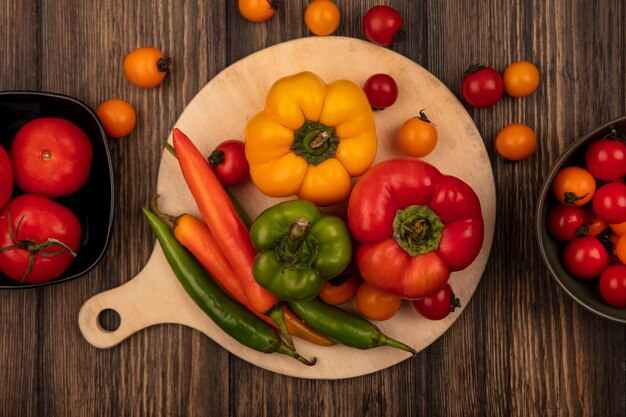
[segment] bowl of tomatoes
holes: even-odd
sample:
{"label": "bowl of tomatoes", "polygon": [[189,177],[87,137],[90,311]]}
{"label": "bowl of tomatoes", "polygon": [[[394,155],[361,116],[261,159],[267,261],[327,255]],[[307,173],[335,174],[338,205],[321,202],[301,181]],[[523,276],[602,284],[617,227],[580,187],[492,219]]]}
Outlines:
{"label": "bowl of tomatoes", "polygon": [[626,323],[626,116],[605,124],[588,133],[569,146],[552,167],[544,183],[539,196],[536,214],[536,230],[540,252],[550,273],[567,294],[585,308],[605,318]]}
{"label": "bowl of tomatoes", "polygon": [[16,91],[12,92],[0,92],[0,289],[33,288],[68,281],[84,274],[96,265],[104,254],[108,245],[114,214],[114,185],[111,161],[106,134],[95,112],[81,101],[65,95],[42,92]]}

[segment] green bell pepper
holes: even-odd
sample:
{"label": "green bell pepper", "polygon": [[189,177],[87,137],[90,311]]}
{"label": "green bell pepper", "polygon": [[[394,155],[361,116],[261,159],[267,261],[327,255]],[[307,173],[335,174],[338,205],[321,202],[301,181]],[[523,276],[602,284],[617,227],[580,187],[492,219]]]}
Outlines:
{"label": "green bell pepper", "polygon": [[274,205],[261,213],[254,222],[250,232],[251,240],[258,253],[255,258],[253,266],[253,274],[255,279],[261,286],[281,299],[288,301],[302,301],[312,299],[318,295],[324,281],[339,275],[349,264],[352,253],[351,238],[345,222],[338,217],[322,213],[313,203],[305,200],[291,200]]}

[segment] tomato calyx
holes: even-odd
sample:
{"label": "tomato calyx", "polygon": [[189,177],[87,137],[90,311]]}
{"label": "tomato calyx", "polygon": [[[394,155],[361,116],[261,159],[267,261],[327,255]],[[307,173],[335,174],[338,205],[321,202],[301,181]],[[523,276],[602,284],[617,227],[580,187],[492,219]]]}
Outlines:
{"label": "tomato calyx", "polygon": [[216,149],[210,154],[208,158],[207,158],[209,163],[213,169],[214,170],[216,169],[218,165],[224,161],[224,152],[220,150]]}
{"label": "tomato calyx", "polygon": [[336,135],[334,128],[330,127],[318,122],[309,121],[305,121],[303,125],[295,132],[295,136],[293,144],[290,149],[297,155],[301,156],[310,164],[315,166],[320,164],[330,158],[335,157],[339,140]]}
{"label": "tomato calyx", "polygon": [[426,109],[421,109],[418,116],[416,116],[414,117],[420,120],[433,125],[434,126],[436,126],[427,116],[424,111]]}
{"label": "tomato calyx", "polygon": [[571,205],[575,204],[576,201],[582,200],[590,194],[588,193],[587,193],[582,196],[578,196],[573,192],[565,192],[564,195],[564,202],[567,204]]}
{"label": "tomato calyx", "polygon": [[479,71],[487,67],[483,66],[485,65],[475,64],[470,64],[466,70],[464,72],[465,75],[468,75]]}
{"label": "tomato calyx", "polygon": [[393,223],[393,237],[403,250],[411,256],[421,255],[437,249],[442,236],[442,232],[444,225],[439,218],[429,207],[413,205],[397,211]]}
{"label": "tomato calyx", "polygon": [[161,72],[168,73],[170,69],[172,61],[172,57],[162,57],[164,58],[159,58],[157,61],[157,67],[159,72]]}
{"label": "tomato calyx", "polygon": [[345,273],[337,276],[329,280],[328,281],[329,284],[335,287],[338,287],[344,284],[352,275],[350,274]]}
{"label": "tomato calyx", "polygon": [[451,292],[450,301],[450,312],[454,312],[457,308],[461,308],[462,306],[460,302],[460,299],[457,297],[456,296],[454,292]]}
{"label": "tomato calyx", "polygon": [[[24,283],[34,266],[35,259],[35,255],[38,255],[46,257],[53,257],[67,251],[72,257],[76,257],[77,253],[64,243],[54,238],[50,238],[40,243],[27,239],[17,240],[17,236],[20,228],[24,220],[25,216],[21,216],[14,232],[12,226],[12,222],[10,210],[7,209],[7,213],[9,229],[9,238],[13,244],[11,245],[0,248],[0,252],[15,249],[27,250],[29,253],[29,260],[27,268],[19,283]],[[61,249],[54,251],[45,251],[54,245],[61,247]]]}
{"label": "tomato calyx", "polygon": [[280,0],[267,0],[269,4],[271,9],[277,10],[280,8],[280,4],[281,4]]}
{"label": "tomato calyx", "polygon": [[609,133],[604,137],[607,139],[611,139],[619,141],[626,144],[626,135],[622,134],[619,132],[617,130],[614,126],[610,126],[609,131]]}
{"label": "tomato calyx", "polygon": [[404,40],[406,34],[404,30],[401,29],[396,32],[395,33],[392,38],[393,40],[392,44]]}

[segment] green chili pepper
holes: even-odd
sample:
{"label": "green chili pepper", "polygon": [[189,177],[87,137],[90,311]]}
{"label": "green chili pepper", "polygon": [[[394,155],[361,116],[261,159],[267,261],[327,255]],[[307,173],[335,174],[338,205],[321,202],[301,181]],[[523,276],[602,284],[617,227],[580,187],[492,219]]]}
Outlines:
{"label": "green chili pepper", "polygon": [[291,309],[306,322],[309,326],[338,343],[360,349],[368,349],[381,346],[389,346],[403,350],[415,355],[416,351],[407,345],[385,335],[374,325],[366,320],[338,307],[327,304],[316,298],[312,300],[288,303]]}
{"label": "green chili pepper", "polygon": [[348,266],[352,253],[350,234],[343,220],[335,216],[323,214],[313,203],[305,200],[292,200],[277,204],[263,211],[254,222],[250,232],[251,241],[258,252],[253,265],[253,274],[255,279],[261,286],[281,299],[289,301],[298,301],[312,299],[318,295],[324,281],[338,275]]}
{"label": "green chili pepper", "polygon": [[142,208],[142,212],[146,217],[162,248],[166,258],[177,278],[192,299],[221,329],[244,345],[261,352],[268,353],[276,352],[290,356],[307,365],[313,365],[315,361],[310,361],[296,353],[281,338],[277,331],[269,326],[245,308],[229,297],[214,283],[209,275],[186,249],[177,241],[168,225],[147,209]]}

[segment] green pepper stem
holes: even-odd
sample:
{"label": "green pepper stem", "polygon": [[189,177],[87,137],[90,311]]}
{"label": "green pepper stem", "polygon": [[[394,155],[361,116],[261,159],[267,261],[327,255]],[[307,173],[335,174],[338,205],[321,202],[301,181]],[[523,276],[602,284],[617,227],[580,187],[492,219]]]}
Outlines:
{"label": "green pepper stem", "polygon": [[287,243],[287,251],[291,254],[296,255],[298,252],[301,245],[309,234],[310,226],[311,224],[309,220],[303,217],[299,217],[290,225]]}
{"label": "green pepper stem", "polygon": [[280,331],[281,337],[290,349],[295,352],[295,345],[289,332],[285,321],[284,312],[282,308],[282,303],[278,303],[265,313],[272,321],[278,325]]}

